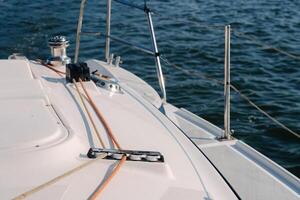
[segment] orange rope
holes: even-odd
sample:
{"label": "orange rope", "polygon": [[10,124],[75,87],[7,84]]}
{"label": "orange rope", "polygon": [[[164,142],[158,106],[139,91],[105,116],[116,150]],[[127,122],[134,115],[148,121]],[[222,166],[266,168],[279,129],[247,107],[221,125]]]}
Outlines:
{"label": "orange rope", "polygon": [[[98,117],[104,126],[104,127],[108,134],[111,139],[118,149],[122,149],[121,148],[114,135],[110,127],[103,116],[102,115],[92,99],[85,88],[83,84],[81,79],[79,78],[80,83],[83,90],[88,99],[91,106],[92,106]],[[66,73],[53,68],[53,67],[47,64],[40,60],[36,60],[44,66],[49,68],[50,69],[54,71],[59,75],[62,76],[61,74],[66,74]]]}
{"label": "orange rope", "polygon": [[75,80],[74,78],[73,81],[74,86],[75,84],[76,90],[80,98],[84,108],[91,122],[97,137],[103,148],[106,148],[104,143],[97,128],[95,123],[85,103],[81,93],[79,89]]}
{"label": "orange rope", "polygon": [[[88,99],[88,101],[93,108],[95,112],[105,128],[110,138],[119,150],[121,148],[115,137],[112,132],[111,128],[110,127],[103,116],[102,115],[91,97],[90,96],[85,87],[82,81],[79,77],[79,81],[83,90],[85,94]],[[119,162],[110,175],[103,183],[92,195],[90,199],[93,200],[94,200],[99,197],[99,196],[104,190],[108,185],[116,174],[117,174],[120,169],[124,164],[126,160],[126,156],[124,154],[122,158]],[[65,74],[65,73],[55,69],[50,66],[46,64],[42,64],[45,66],[56,72],[58,75],[63,76],[60,74]],[[74,79],[73,82],[76,88],[80,94],[81,100],[83,100],[80,92]],[[87,112],[88,113],[89,117],[91,113]]]}
{"label": "orange rope", "polygon": [[63,74],[67,74],[65,72],[58,70],[49,65],[45,64],[46,67],[56,72],[56,73]]}
{"label": "orange rope", "polygon": [[91,105],[96,113],[98,117],[102,123],[104,127],[111,139],[118,149],[122,149],[121,148],[114,135],[113,134],[113,133],[110,127],[103,116],[102,115],[96,105],[93,100],[90,96],[83,84],[82,80],[79,77],[79,81],[83,90],[89,101]]}
{"label": "orange rope", "polygon": [[52,70],[58,74],[58,75],[63,76],[60,74],[67,74],[65,72],[58,70],[54,68],[50,65],[46,63],[46,62],[39,59],[35,60],[42,65]]}
{"label": "orange rope", "polygon": [[123,156],[122,158],[117,165],[113,170],[109,177],[105,180],[101,186],[93,193],[90,199],[90,200],[94,200],[99,197],[99,196],[104,190],[106,188],[113,178],[117,173],[120,169],[123,164],[124,164],[126,160],[126,156]]}
{"label": "orange rope", "polygon": [[77,172],[85,168],[99,160],[104,158],[107,155],[103,154],[99,156],[96,159],[85,162],[82,164],[56,177],[31,189],[17,196],[12,198],[12,200],[22,200],[50,186],[67,177],[72,175]]}

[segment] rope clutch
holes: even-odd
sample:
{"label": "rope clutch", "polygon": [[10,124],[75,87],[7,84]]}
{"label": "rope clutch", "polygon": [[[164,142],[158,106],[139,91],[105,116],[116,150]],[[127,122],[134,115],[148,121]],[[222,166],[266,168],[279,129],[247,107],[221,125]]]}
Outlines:
{"label": "rope clutch", "polygon": [[152,151],[145,151],[129,150],[109,149],[94,148],[90,148],[87,154],[88,157],[91,158],[97,158],[97,154],[103,154],[107,155],[103,158],[106,159],[118,160],[122,159],[123,156],[126,156],[126,160],[131,161],[135,161],[154,162],[164,162],[164,157],[160,152]]}

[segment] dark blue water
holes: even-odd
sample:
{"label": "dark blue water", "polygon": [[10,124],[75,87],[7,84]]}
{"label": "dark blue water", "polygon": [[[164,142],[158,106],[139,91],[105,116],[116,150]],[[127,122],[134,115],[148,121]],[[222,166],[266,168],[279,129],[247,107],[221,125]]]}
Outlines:
{"label": "dark blue water", "polygon": [[[183,68],[206,74],[219,80],[223,80],[224,35],[222,27],[206,27],[207,24],[231,24],[234,31],[238,31],[254,37],[261,41],[300,56],[300,0],[294,0],[229,0],[225,1],[209,0],[178,0],[154,1],[148,3],[158,13],[153,16],[158,42],[161,53]],[[232,66],[232,81],[257,104],[263,108],[273,116],[296,132],[300,133],[300,61],[292,59],[265,46],[260,46],[248,40],[233,35],[231,56]],[[47,58],[49,51],[46,42],[51,35],[62,34],[68,36],[72,42],[68,50],[71,57],[74,55],[75,37],[80,0],[57,1],[38,0],[34,1],[0,0],[0,58],[5,58],[15,52],[20,52],[32,59],[39,58]],[[233,92],[232,97],[232,127],[235,131],[235,136],[249,144],[292,172],[300,178],[300,140],[279,127],[261,114]],[[211,81],[188,75],[171,67],[163,65],[166,77],[168,101],[179,107],[183,107],[222,127],[223,115],[223,87]],[[112,34],[127,40],[151,47],[147,26],[147,22],[143,12],[113,3]],[[158,88],[153,58],[128,47],[112,42],[112,52],[123,57],[123,67],[128,69],[140,76],[156,88]],[[90,0],[87,4],[83,30],[104,32],[105,1]],[[92,58],[103,59],[104,38],[84,37],[82,41],[80,59]],[[141,5],[143,1],[133,1]]]}

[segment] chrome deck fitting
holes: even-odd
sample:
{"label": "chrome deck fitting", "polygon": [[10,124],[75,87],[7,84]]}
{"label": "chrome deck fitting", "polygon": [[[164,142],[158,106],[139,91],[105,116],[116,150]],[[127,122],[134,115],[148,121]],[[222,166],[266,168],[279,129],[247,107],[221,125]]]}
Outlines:
{"label": "chrome deck fitting", "polygon": [[69,46],[69,42],[65,36],[53,36],[55,37],[51,37],[48,41],[48,44],[51,50],[51,56],[47,61],[48,63],[54,66],[58,66],[65,65],[71,63],[71,59],[67,56],[66,52],[66,48]]}
{"label": "chrome deck fitting", "polygon": [[164,157],[160,152],[152,151],[146,151],[128,150],[108,149],[94,148],[90,148],[87,154],[87,157],[90,158],[97,158],[97,154],[106,154],[106,156],[102,159],[109,159],[118,160],[122,159],[123,156],[126,156],[126,159],[129,161],[135,161],[154,162],[164,162]]}

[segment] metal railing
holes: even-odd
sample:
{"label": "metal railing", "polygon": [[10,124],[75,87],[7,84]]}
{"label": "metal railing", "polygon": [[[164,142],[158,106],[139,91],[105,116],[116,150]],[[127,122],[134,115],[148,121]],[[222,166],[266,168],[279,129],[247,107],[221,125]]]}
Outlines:
{"label": "metal railing", "polygon": [[225,26],[225,46],[224,65],[224,103],[225,101],[224,110],[224,139],[230,139],[231,135],[230,130],[230,41],[231,29],[230,25],[226,25],[228,26]]}
{"label": "metal railing", "polygon": [[[160,59],[160,55],[157,44],[155,34],[152,18],[152,12],[147,6],[145,2],[144,7],[134,5],[129,2],[119,1],[120,0],[115,0],[115,2],[138,9],[144,11],[147,19],[151,38],[152,42],[152,51],[142,47],[138,47],[133,44],[123,40],[116,37],[112,37],[110,33],[111,33],[111,14],[112,0],[107,0],[106,23],[106,30],[105,41],[106,41],[105,48],[105,59],[109,65],[112,61],[110,50],[110,39],[136,47],[141,50],[150,54],[154,56],[155,60],[156,69],[158,80],[162,95],[162,102],[166,104],[167,98],[166,90],[165,87],[165,83],[161,63]],[[75,63],[78,62],[79,53],[80,45],[80,36],[86,33],[82,33],[82,27],[84,11],[86,0],[81,0],[80,12],[78,20],[76,39],[76,44],[74,60]],[[90,33],[87,35],[100,35],[100,33]]]}
{"label": "metal railing", "polygon": [[[151,11],[145,3],[144,7],[133,4],[130,2],[118,0],[113,0],[116,2],[137,9],[144,11],[146,15],[152,41],[153,50],[138,45],[110,35],[111,6],[111,0],[107,0],[106,34],[105,37],[106,41],[105,50],[105,57],[108,63],[112,63],[112,59],[110,53],[110,40],[115,41],[141,51],[155,57],[156,69],[160,87],[162,94],[162,99],[165,103],[167,99],[166,96],[165,83],[161,65],[161,60],[166,64],[180,70],[184,73],[196,77],[203,78],[224,86],[224,135],[219,139],[232,139],[230,125],[230,89],[232,89],[240,95],[243,99],[276,124],[285,130],[299,138],[300,138],[300,134],[293,131],[273,117],[253,102],[253,101],[230,82],[230,43],[231,31],[236,36],[245,38],[256,43],[256,44],[269,47],[277,52],[299,61],[300,57],[272,46],[263,43],[249,36],[235,30],[231,29],[230,25],[225,26],[225,46],[224,65],[224,81],[219,80],[198,72],[185,69],[171,62],[159,53],[156,41],[151,14]],[[80,35],[100,35],[100,33],[87,33],[81,32],[85,4],[87,0],[82,0],[81,3],[77,29],[75,55],[74,62],[78,62],[80,39]],[[214,29],[218,29],[224,26],[220,25],[213,25],[194,22],[192,23],[203,28]],[[187,22],[176,19],[179,22],[185,23]]]}
{"label": "metal railing", "polygon": [[110,37],[111,21],[111,0],[107,0],[107,6],[106,23],[106,36],[105,53],[105,57],[107,62],[111,62],[109,61],[110,57]]}

